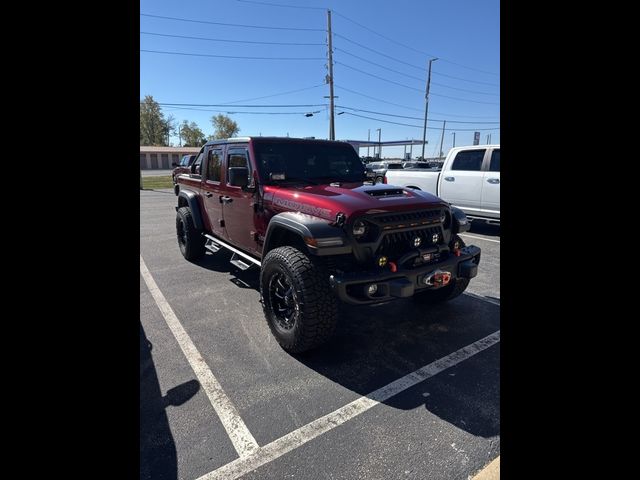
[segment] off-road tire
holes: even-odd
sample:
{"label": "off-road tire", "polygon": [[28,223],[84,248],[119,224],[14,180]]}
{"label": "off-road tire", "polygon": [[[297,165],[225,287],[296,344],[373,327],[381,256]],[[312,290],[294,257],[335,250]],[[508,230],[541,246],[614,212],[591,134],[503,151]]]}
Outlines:
{"label": "off-road tire", "polygon": [[191,261],[197,260],[205,254],[205,238],[196,228],[193,221],[192,213],[189,207],[184,207],[178,208],[176,218],[176,230],[179,248],[182,254],[186,260]]}
{"label": "off-road tire", "polygon": [[[321,262],[312,260],[298,249],[290,246],[283,246],[269,251],[262,261],[260,280],[261,301],[266,320],[272,333],[283,349],[291,353],[300,353],[317,347],[326,341],[334,332],[338,317],[337,306],[338,301],[329,284],[329,274]],[[284,275],[291,284],[296,297],[297,315],[290,329],[283,328],[276,313],[271,290],[273,279]]]}
{"label": "off-road tire", "polygon": [[[457,278],[448,285],[435,290],[425,290],[418,293],[415,293],[413,297],[416,301],[427,304],[436,304],[451,300],[457,297],[463,293],[469,285],[470,279],[466,278]],[[464,241],[456,234],[455,239],[459,241],[461,248],[465,246]]]}
{"label": "off-road tire", "polygon": [[377,176],[375,179],[375,184],[379,184],[383,183],[383,179],[384,180],[382,176]]}

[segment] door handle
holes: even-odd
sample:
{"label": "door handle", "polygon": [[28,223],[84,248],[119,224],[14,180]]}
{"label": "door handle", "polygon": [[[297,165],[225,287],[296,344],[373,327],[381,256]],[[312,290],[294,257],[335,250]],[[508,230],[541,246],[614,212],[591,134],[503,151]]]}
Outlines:
{"label": "door handle", "polygon": [[498,184],[500,183],[500,179],[496,178],[491,178],[487,179],[487,182],[493,184]]}
{"label": "door handle", "polygon": [[205,196],[209,198],[213,196],[213,194],[209,192],[205,192]]}
{"label": "door handle", "polygon": [[227,196],[221,196],[219,197],[220,203],[230,203],[234,200],[231,197]]}
{"label": "door handle", "polygon": [[455,177],[450,177],[451,176],[447,177],[444,177],[444,181],[445,180],[450,182],[455,181]]}

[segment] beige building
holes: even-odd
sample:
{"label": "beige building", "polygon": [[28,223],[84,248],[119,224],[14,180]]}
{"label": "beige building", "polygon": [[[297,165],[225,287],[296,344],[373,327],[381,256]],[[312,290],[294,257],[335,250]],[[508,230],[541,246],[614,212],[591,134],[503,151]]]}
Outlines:
{"label": "beige building", "polygon": [[196,154],[200,151],[200,147],[172,147],[150,146],[140,146],[140,169],[146,170],[149,169],[172,169],[172,163],[174,162],[178,163],[184,155],[189,155]]}

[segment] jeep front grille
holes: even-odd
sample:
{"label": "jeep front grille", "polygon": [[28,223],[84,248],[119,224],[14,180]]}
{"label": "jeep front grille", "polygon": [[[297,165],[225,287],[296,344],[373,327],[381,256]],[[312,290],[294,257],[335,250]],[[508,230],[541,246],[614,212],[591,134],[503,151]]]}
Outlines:
{"label": "jeep front grille", "polygon": [[414,242],[417,236],[421,239],[420,248],[425,248],[434,246],[439,242],[433,243],[433,237],[437,234],[441,242],[442,238],[441,227],[437,226],[422,228],[407,231],[395,232],[389,232],[384,235],[375,255],[383,255],[392,260],[397,259],[411,250],[415,249]]}

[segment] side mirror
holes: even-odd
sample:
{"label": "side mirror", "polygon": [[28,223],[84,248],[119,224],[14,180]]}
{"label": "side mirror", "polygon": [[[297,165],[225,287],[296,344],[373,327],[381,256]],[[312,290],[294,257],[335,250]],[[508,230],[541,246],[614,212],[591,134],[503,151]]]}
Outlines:
{"label": "side mirror", "polygon": [[248,186],[248,177],[249,173],[247,167],[230,167],[228,170],[228,183],[233,186],[244,187]]}

